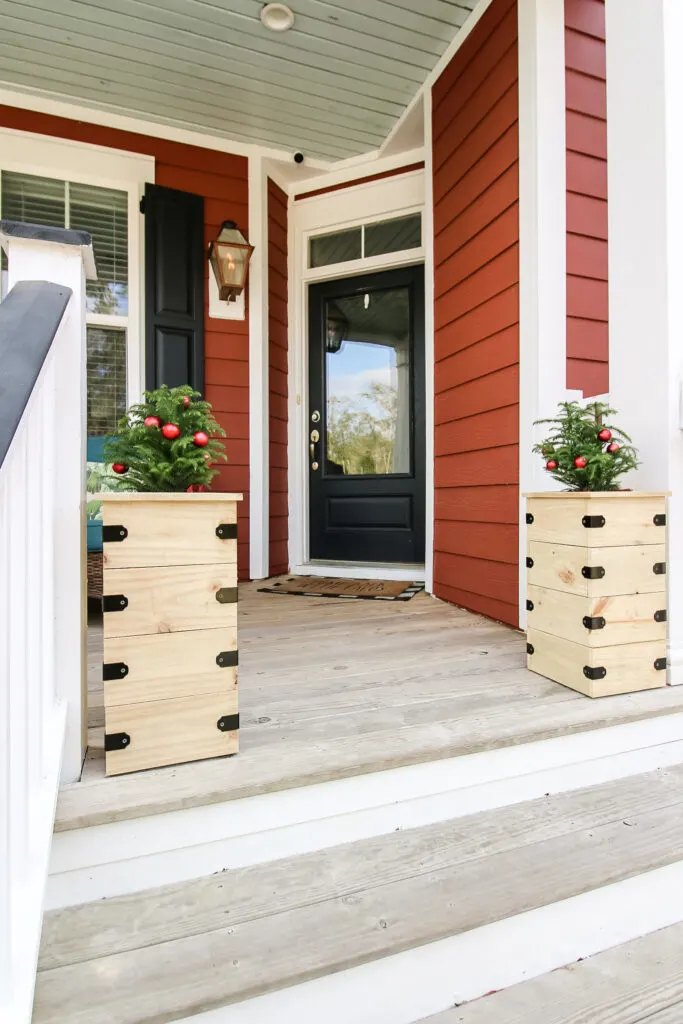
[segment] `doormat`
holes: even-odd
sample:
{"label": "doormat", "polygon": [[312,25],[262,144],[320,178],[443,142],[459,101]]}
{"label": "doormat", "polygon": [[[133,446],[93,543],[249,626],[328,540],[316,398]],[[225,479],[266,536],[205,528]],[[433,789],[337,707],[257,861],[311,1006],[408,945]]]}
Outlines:
{"label": "doormat", "polygon": [[274,583],[270,587],[259,588],[259,592],[297,596],[344,598],[351,599],[372,599],[390,601],[409,601],[415,594],[424,590],[424,583],[407,583],[403,581],[387,581],[346,579],[322,577],[302,577],[298,576]]}

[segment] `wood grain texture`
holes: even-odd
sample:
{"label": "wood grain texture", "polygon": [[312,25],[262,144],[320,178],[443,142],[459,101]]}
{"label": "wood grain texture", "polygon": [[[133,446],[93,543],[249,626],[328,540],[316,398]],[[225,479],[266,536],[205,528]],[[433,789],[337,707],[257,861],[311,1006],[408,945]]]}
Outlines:
{"label": "wood grain texture", "polygon": [[[574,642],[562,637],[528,628],[527,639],[534,651],[528,654],[528,666],[531,670],[565,685],[592,698],[604,697],[666,687],[666,640],[621,644],[617,646],[596,648]],[[583,670],[586,666],[590,668],[604,668],[607,672],[602,679],[589,679]],[[664,667],[658,670],[656,662],[663,662]]]}
{"label": "wood grain texture", "polygon": [[269,500],[269,572],[271,576],[287,573],[289,567],[288,552],[288,520],[289,512],[287,471],[288,465],[288,413],[287,408],[288,386],[288,197],[272,179],[268,179],[267,215],[268,219],[268,286],[269,306],[268,313],[269,345]]}
{"label": "wood grain texture", "polygon": [[[245,231],[248,223],[248,171],[246,158],[226,153],[46,114],[0,105],[0,126],[152,156],[155,160],[155,180],[157,184],[203,195],[205,202],[205,247],[216,237],[222,220],[233,219]],[[206,355],[212,355],[205,368],[206,397],[213,405],[216,418],[228,435],[226,446],[229,464],[221,467],[212,485],[214,491],[244,492],[246,500],[241,504],[238,512],[240,524],[239,565],[240,578],[247,579],[249,574],[249,519],[249,469],[248,446],[233,444],[232,438],[248,440],[248,312],[245,321],[210,319],[208,312],[208,263],[205,274],[205,311]],[[228,387],[221,386],[226,377],[233,383]]]}
{"label": "wood grain texture", "polygon": [[[533,607],[528,613],[527,621],[529,628],[561,637],[591,648],[599,648],[622,644],[630,645],[648,641],[659,641],[665,645],[667,634],[667,622],[655,619],[655,613],[662,611],[666,614],[667,598],[665,589],[655,593],[592,597],[582,596],[544,587],[529,585],[527,593]],[[583,621],[585,617],[605,619],[603,628],[587,629]]]}
{"label": "wood grain texture", "polygon": [[173,699],[138,702],[133,704],[109,706],[105,712],[105,726],[107,734],[126,733],[130,738],[129,743],[124,749],[107,751],[105,756],[107,776],[116,775],[169,765],[235,754],[238,749],[238,730],[221,731],[216,723],[224,716],[237,715],[237,690],[233,687],[226,690]]}
{"label": "wood grain texture", "polygon": [[135,494],[132,500],[119,500],[128,496],[120,495],[118,501],[110,501],[106,495],[102,498],[103,526],[121,525],[129,534],[121,541],[105,542],[103,546],[103,565],[105,569],[134,568],[160,566],[237,563],[237,541],[233,539],[221,539],[215,531],[222,524],[235,525],[237,521],[237,502],[215,500],[219,495],[210,495],[211,501],[203,501],[203,494],[171,496],[166,500],[160,500],[160,494],[147,501],[147,495]]}
{"label": "wood grain texture", "polygon": [[566,161],[567,179],[567,388],[582,391],[586,396],[603,394],[609,391],[607,231],[607,139],[605,41],[605,0],[565,0]]}
{"label": "wood grain texture", "polygon": [[677,924],[542,976],[426,1019],[423,1024],[557,1024],[678,1024],[683,1018],[683,924]]}
{"label": "wood grain texture", "polygon": [[[518,621],[517,594],[518,375],[519,273],[517,34],[517,13],[515,0],[494,0],[436,83],[433,90],[435,273],[435,531],[434,590],[437,596],[515,625]],[[489,493],[500,499],[495,520],[479,512],[490,503]]]}
{"label": "wood grain texture", "polygon": [[[349,968],[566,899],[683,858],[683,820],[680,797],[680,769],[608,784],[421,829],[346,845],[330,850],[244,869],[195,884],[150,893],[93,909],[101,929],[82,910],[83,945],[65,954],[71,962],[39,972],[36,994],[34,1024],[69,1021],[75,1024],[159,1024]],[[108,953],[118,921],[141,920],[144,946]],[[103,955],[78,961],[93,946]],[[127,927],[123,943],[136,942]],[[626,820],[622,808],[635,808]],[[60,955],[53,943],[52,962]]]}
{"label": "wood grain texture", "polygon": [[[666,546],[662,544],[635,546],[593,548],[531,541],[528,546],[528,555],[534,564],[528,568],[528,584],[591,597],[600,597],[609,595],[654,593],[665,589],[666,574],[655,573],[655,567],[666,566]],[[604,575],[598,579],[586,578],[583,574],[584,567],[604,569]]]}
{"label": "wood grain texture", "polygon": [[[235,627],[191,631],[190,636],[185,632],[168,633],[110,638],[103,642],[104,664],[124,664],[128,669],[124,677],[104,681],[104,705],[110,706],[165,699],[235,688],[237,684],[237,667],[220,667],[216,660],[220,652],[237,651],[237,632]],[[100,658],[99,671],[101,678],[102,670]]]}
{"label": "wood grain texture", "polygon": [[[93,734],[82,782],[64,787],[59,796],[56,829],[60,831],[271,792],[631,722],[683,710],[683,687],[674,687],[595,702],[526,670],[525,639],[520,633],[421,593],[408,602],[351,602],[260,594],[256,583],[239,587],[241,751],[226,773],[224,762],[206,762],[169,769],[154,769],[134,777],[104,778],[101,736]],[[94,636],[92,662],[96,666],[97,640]],[[454,592],[453,602],[463,603],[464,594]],[[101,673],[91,683],[101,692]]]}
{"label": "wood grain texture", "polygon": [[133,569],[105,569],[103,573],[104,596],[124,595],[129,603],[123,610],[104,612],[104,640],[117,637],[235,626],[237,613],[236,603],[220,603],[216,594],[223,588],[236,588],[236,568],[234,564],[160,567]]}

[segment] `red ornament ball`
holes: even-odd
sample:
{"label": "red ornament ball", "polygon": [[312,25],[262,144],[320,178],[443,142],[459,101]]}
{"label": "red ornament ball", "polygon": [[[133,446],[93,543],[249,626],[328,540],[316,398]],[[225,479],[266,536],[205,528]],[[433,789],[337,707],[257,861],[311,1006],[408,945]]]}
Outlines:
{"label": "red ornament ball", "polygon": [[598,432],[598,437],[601,441],[606,442],[610,441],[612,437],[612,432],[607,428],[603,428]]}
{"label": "red ornament ball", "polygon": [[113,463],[112,468],[113,472],[119,475],[123,475],[128,471],[128,467],[126,465],[119,463]]}
{"label": "red ornament ball", "polygon": [[579,456],[574,459],[574,466],[578,469],[584,469],[587,465],[587,458],[583,456]]}
{"label": "red ornament ball", "polygon": [[190,407],[191,401],[190,397],[186,395],[186,396],[183,397],[183,408],[186,409]]}
{"label": "red ornament ball", "polygon": [[193,435],[194,444],[199,447],[206,447],[209,442],[209,438],[207,434],[203,431],[198,431]]}
{"label": "red ornament ball", "polygon": [[617,442],[613,442],[608,445],[606,451],[611,454],[615,453],[619,450],[621,446]]}
{"label": "red ornament ball", "polygon": [[160,425],[160,421],[158,417],[154,416],[148,416],[144,421],[144,425],[149,428],[158,428]]}
{"label": "red ornament ball", "polygon": [[175,424],[171,423],[166,423],[162,428],[162,433],[165,438],[169,440],[174,440],[179,436],[181,432],[179,427]]}
{"label": "red ornament ball", "polygon": [[558,468],[558,465],[557,461],[551,459],[546,462],[546,469],[550,471],[554,470]]}

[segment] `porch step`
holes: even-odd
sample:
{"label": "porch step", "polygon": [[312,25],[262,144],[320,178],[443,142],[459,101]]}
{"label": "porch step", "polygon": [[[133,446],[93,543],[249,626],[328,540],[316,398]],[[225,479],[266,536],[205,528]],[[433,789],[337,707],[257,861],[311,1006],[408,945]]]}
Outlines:
{"label": "porch step", "polygon": [[423,1024],[543,1024],[678,1024],[683,1020],[683,925],[675,925],[526,982],[425,1019]]}
{"label": "porch step", "polygon": [[[510,926],[508,940],[515,944],[515,928],[537,909],[588,894],[683,860],[683,765],[432,825],[221,873],[188,882],[52,912],[46,914],[33,1024],[161,1024],[240,1003],[226,1020],[284,1020],[275,1010],[242,1016],[253,1003],[285,990],[346,971],[349,978],[360,965],[389,964],[388,957],[423,953],[429,945],[458,935],[466,944],[477,930],[505,920]],[[303,1007],[290,1017],[302,1024],[317,1024],[321,1017]],[[661,927],[643,920],[642,929]],[[446,1009],[448,998],[431,1009]]]}

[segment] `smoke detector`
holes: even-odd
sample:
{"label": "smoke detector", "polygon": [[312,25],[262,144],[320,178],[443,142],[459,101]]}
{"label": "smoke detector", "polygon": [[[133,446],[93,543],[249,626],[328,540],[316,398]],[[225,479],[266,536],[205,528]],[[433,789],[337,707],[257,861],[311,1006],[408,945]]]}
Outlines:
{"label": "smoke detector", "polygon": [[284,32],[290,29],[294,23],[294,14],[290,8],[285,4],[279,3],[269,3],[262,8],[260,18],[263,25],[270,30],[276,32]]}

